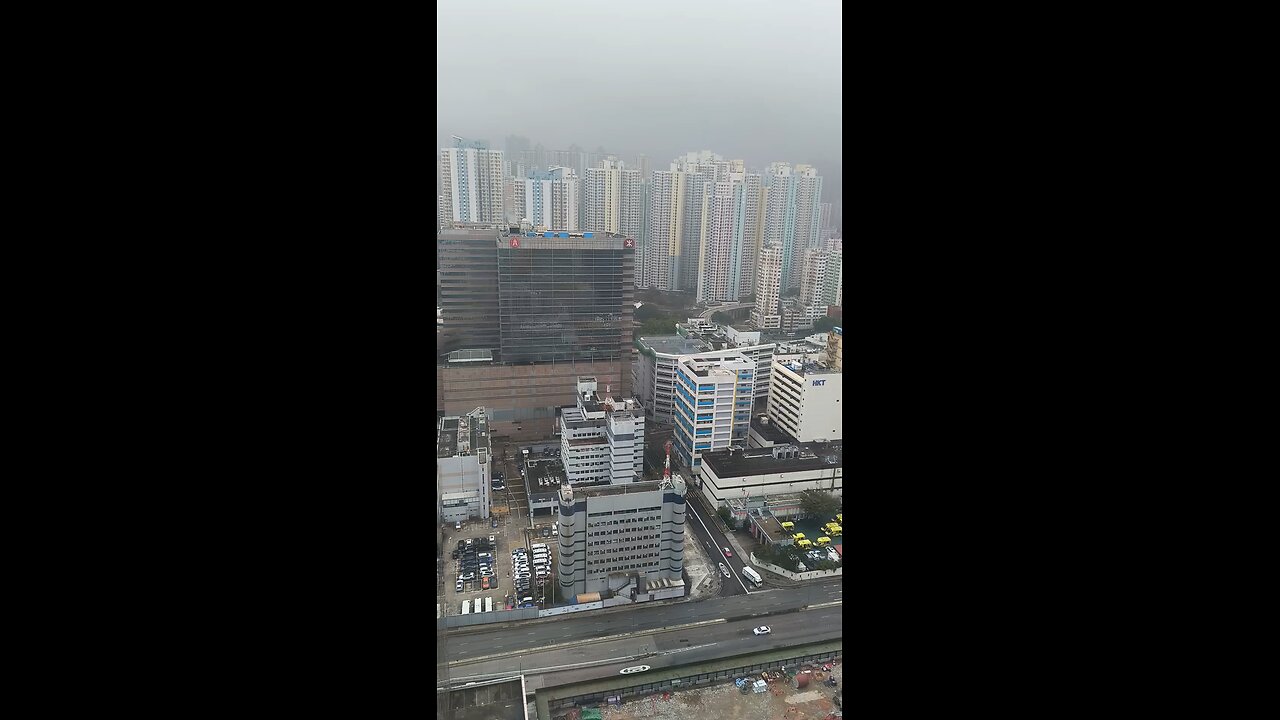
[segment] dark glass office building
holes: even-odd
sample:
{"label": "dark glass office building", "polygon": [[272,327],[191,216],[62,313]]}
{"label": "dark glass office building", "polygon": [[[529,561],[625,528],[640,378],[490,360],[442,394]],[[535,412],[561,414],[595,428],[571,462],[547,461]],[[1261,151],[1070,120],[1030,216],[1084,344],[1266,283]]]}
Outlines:
{"label": "dark glass office building", "polygon": [[495,349],[499,347],[497,268],[497,256],[495,252],[495,238],[506,235],[490,225],[473,228],[440,230],[437,235],[439,298],[446,336],[443,340],[449,344],[448,349],[466,348]]}
{"label": "dark glass office building", "polygon": [[583,359],[628,361],[631,352],[634,303],[635,240],[621,235],[597,232],[593,233],[534,233],[510,234],[498,239],[497,260],[500,355],[503,362],[554,362]]}

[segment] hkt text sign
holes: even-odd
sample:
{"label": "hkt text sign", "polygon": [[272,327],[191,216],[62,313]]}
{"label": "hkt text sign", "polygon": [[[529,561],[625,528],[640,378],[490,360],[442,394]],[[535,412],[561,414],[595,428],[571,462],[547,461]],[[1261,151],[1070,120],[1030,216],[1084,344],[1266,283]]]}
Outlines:
{"label": "hkt text sign", "polygon": [[812,380],[812,386],[816,387],[820,386],[824,386],[826,381],[824,378],[820,380]]}

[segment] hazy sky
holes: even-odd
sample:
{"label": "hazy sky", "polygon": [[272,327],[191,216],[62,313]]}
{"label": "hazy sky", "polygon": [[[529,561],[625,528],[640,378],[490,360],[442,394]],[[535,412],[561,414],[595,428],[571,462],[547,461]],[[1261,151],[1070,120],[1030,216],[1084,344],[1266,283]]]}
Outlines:
{"label": "hazy sky", "polygon": [[772,161],[813,164],[824,178],[823,202],[834,202],[836,217],[841,217],[842,123],[842,8],[837,0],[646,0],[639,2],[572,0],[437,0],[437,147],[451,146],[450,135],[489,140],[494,149],[505,149],[506,135],[521,135],[550,149],[567,149],[573,142],[588,152],[602,146],[630,163],[638,152],[648,155],[651,169],[663,169],[677,154],[706,149],[760,168]]}

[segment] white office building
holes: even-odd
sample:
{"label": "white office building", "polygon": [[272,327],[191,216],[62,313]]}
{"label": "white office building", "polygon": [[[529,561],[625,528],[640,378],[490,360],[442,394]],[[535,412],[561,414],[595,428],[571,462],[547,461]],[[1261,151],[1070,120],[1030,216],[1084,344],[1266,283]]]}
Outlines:
{"label": "white office building", "polygon": [[490,513],[491,499],[492,455],[488,420],[485,410],[482,406],[465,415],[441,418],[437,431],[437,498],[439,522],[456,522],[474,518],[487,519]]}
{"label": "white office building", "polygon": [[449,222],[501,223],[506,221],[504,209],[504,193],[505,165],[502,151],[491,150],[481,141],[470,141],[456,138],[456,147],[440,149],[440,167],[443,192],[441,209],[446,227]]}
{"label": "white office building", "polygon": [[676,380],[674,448],[686,468],[697,470],[702,452],[728,448],[734,443],[745,444],[750,425],[751,412],[754,401],[755,362],[740,353],[734,352],[719,360],[699,360],[693,356],[682,357],[676,365]]}
{"label": "white office building", "polygon": [[837,305],[841,297],[842,281],[842,255],[841,251],[806,250],[798,301],[803,305],[807,322],[811,323],[821,317],[826,316],[828,306]]}
{"label": "white office building", "polygon": [[709,151],[687,153],[672,162],[667,171],[656,171],[651,175],[649,229],[644,266],[644,287],[668,291],[696,291],[701,244],[703,189],[705,183],[728,179],[730,163]]}
{"label": "white office building", "polygon": [[784,254],[781,245],[767,244],[760,250],[757,269],[756,304],[751,313],[751,321],[759,330],[775,330],[781,328],[781,281],[784,265]]}
{"label": "white office building", "polygon": [[576,406],[562,408],[560,421],[561,441],[561,460],[569,483],[573,485],[620,484],[639,482],[643,475],[645,411],[635,399],[615,400],[607,394],[602,398],[597,392],[597,380],[593,377],[578,377]]}
{"label": "white office building", "polygon": [[643,238],[642,177],[639,170],[630,168],[613,156],[609,156],[601,162],[601,167],[586,168],[583,186],[583,202],[585,214],[584,230],[616,233],[638,239]]}
{"label": "white office building", "polygon": [[544,172],[534,172],[527,178],[511,180],[514,190],[514,219],[523,222],[527,220],[535,231],[553,230],[578,231],[580,185],[578,177],[572,169],[556,167]]}
{"label": "white office building", "polygon": [[684,596],[685,590],[682,579],[686,507],[683,482],[677,480],[582,488],[563,485],[559,492],[559,509],[557,574],[561,596],[565,598],[597,592],[621,596],[636,601]]}
{"label": "white office building", "polygon": [[676,366],[682,358],[688,356],[699,362],[717,362],[743,356],[755,363],[754,396],[757,401],[767,397],[775,343],[762,341],[760,333],[739,331],[731,327],[712,326],[697,331],[681,323],[677,328],[679,335],[645,336],[635,339],[639,350],[632,364],[632,388],[647,414],[654,419],[667,424],[674,423],[675,406]]}
{"label": "white office building", "polygon": [[701,213],[699,267],[697,275],[697,300],[704,302],[736,302],[741,295],[750,293],[754,287],[755,264],[762,237],[763,228],[760,217],[762,184],[760,175],[745,172],[744,160],[730,161],[726,178],[703,184]]}
{"label": "white office building", "polygon": [[825,361],[800,357],[775,356],[773,366],[767,408],[769,420],[801,443],[819,440],[832,441],[842,439],[842,373]]}

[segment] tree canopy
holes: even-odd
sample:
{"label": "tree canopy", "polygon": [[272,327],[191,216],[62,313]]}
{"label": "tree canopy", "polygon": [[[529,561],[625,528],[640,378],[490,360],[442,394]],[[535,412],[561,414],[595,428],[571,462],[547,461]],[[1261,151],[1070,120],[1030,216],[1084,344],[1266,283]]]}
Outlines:
{"label": "tree canopy", "polygon": [[842,504],[840,499],[823,490],[806,490],[801,493],[800,500],[802,509],[810,516],[821,520],[832,518],[841,511]]}
{"label": "tree canopy", "polygon": [[642,322],[655,318],[660,317],[664,314],[657,305],[646,303],[637,308],[634,313],[634,320]]}
{"label": "tree canopy", "polygon": [[814,321],[813,326],[813,330],[816,332],[827,332],[839,325],[840,321],[838,318],[824,316]]}

